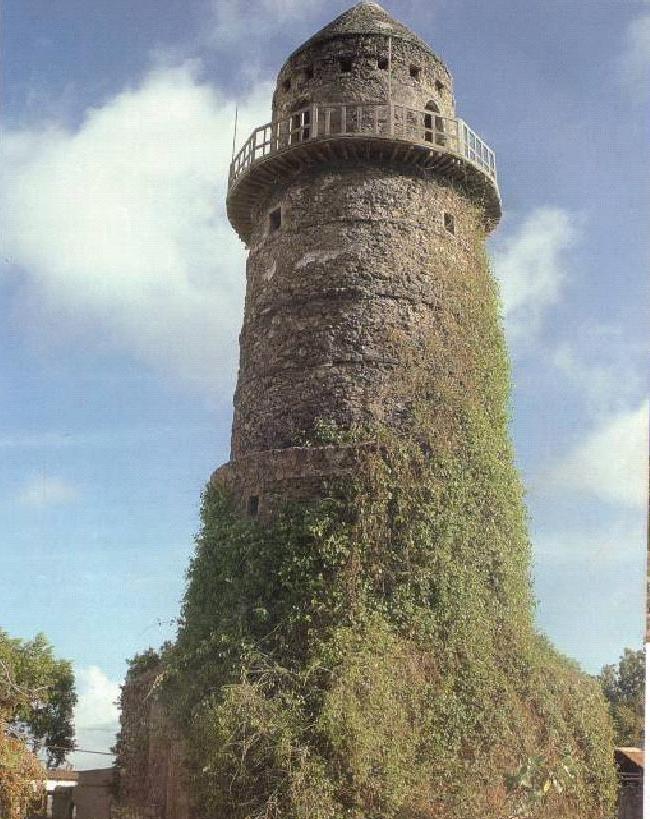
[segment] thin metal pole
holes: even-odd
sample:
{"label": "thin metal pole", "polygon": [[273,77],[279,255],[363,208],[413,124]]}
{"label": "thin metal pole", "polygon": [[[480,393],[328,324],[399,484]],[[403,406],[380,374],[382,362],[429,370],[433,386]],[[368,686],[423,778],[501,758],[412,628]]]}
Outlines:
{"label": "thin metal pole", "polygon": [[393,136],[394,128],[394,115],[392,99],[392,36],[388,34],[388,104],[389,126],[389,135]]}
{"label": "thin metal pole", "polygon": [[392,37],[390,34],[388,37],[388,100],[390,105],[392,102]]}
{"label": "thin metal pole", "polygon": [[233,160],[235,155],[236,139],[237,132],[238,110],[238,106],[236,105],[235,113],[234,128],[232,144],[232,152],[231,161]]}

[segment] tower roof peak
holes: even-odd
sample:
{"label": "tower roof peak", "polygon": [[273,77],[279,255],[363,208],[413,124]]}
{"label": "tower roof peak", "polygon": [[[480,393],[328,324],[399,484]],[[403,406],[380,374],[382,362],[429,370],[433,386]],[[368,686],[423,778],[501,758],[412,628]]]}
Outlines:
{"label": "tower roof peak", "polygon": [[431,47],[408,27],[394,18],[380,5],[372,0],[360,0],[325,26],[294,51],[289,59],[302,50],[316,43],[333,39],[357,35],[391,35],[414,43],[432,53]]}

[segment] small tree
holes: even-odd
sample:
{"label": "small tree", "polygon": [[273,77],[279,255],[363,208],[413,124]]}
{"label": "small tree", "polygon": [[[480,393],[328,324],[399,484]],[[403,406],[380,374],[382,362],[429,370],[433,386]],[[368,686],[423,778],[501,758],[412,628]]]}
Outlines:
{"label": "small tree", "polygon": [[644,739],[645,671],[645,649],[636,650],[625,648],[617,666],[612,664],[603,667],[598,677],[610,707],[615,727],[615,737],[617,745],[628,746],[642,746]]}
{"label": "small tree", "polygon": [[44,635],[39,633],[32,641],[16,640],[0,629],[0,815],[13,819],[18,819],[41,802],[44,771],[36,753],[44,750],[48,766],[60,764],[73,746],[72,712],[76,701],[72,668],[70,662],[54,659],[52,648]]}

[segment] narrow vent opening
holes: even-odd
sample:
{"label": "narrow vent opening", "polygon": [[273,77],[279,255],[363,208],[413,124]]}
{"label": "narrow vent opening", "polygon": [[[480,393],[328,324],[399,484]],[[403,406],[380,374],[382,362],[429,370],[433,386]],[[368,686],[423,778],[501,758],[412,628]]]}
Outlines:
{"label": "narrow vent opening", "polygon": [[279,207],[269,213],[269,231],[274,232],[278,230],[281,226],[282,222],[282,215],[281,208]]}

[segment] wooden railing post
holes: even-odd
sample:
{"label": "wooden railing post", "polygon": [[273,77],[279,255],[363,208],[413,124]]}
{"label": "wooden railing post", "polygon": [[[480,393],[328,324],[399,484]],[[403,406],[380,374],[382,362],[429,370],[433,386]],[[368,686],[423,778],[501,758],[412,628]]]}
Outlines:
{"label": "wooden railing post", "polygon": [[389,135],[392,136],[394,135],[394,105],[391,100],[389,103]]}
{"label": "wooden railing post", "polygon": [[311,134],[312,138],[317,137],[319,128],[318,123],[318,106],[314,103],[311,107]]}

